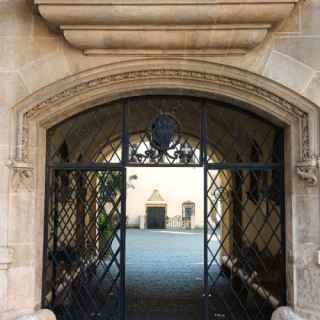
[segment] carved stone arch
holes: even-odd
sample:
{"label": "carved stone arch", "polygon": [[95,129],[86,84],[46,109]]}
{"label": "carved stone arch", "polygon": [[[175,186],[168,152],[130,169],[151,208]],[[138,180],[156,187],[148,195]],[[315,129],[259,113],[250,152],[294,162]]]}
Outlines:
{"label": "carved stone arch", "polygon": [[100,103],[134,95],[164,92],[171,92],[179,95],[187,92],[191,95],[213,97],[218,100],[233,101],[244,108],[251,110],[274,121],[287,125],[298,122],[299,140],[298,161],[314,160],[318,153],[318,148],[313,133],[317,131],[317,106],[296,93],[265,78],[237,68],[218,64],[198,62],[189,60],[177,61],[150,60],[142,62],[138,61],[105,66],[90,70],[59,81],[33,94],[14,107],[16,122],[16,150],[15,159],[19,161],[28,162],[32,160],[30,149],[33,144],[30,129],[36,124],[41,127],[47,128],[83,110],[93,107]]}
{"label": "carved stone arch", "polygon": [[[304,181],[313,187],[317,181],[319,152],[318,140],[319,126],[318,107],[298,94],[270,80],[243,70],[224,65],[186,60],[169,59],[163,60],[150,59],[119,63],[95,68],[61,80],[42,89],[23,100],[12,109],[12,160],[9,164],[14,178],[11,183],[13,189],[25,189],[24,193],[32,200],[32,207],[28,208],[35,218],[34,234],[38,237],[34,244],[37,255],[35,274],[42,275],[42,247],[45,175],[46,130],[56,124],[82,111],[120,98],[146,94],[185,94],[229,102],[251,111],[285,128],[286,187],[288,191],[286,198],[287,203],[286,216],[288,222],[287,242],[288,250],[287,254],[288,300],[290,304],[295,305],[294,288],[298,286],[294,281],[294,267],[293,245],[294,241],[292,216],[299,214],[298,202],[293,200],[293,193],[301,190],[305,193],[305,186],[294,177],[295,170]],[[34,302],[40,303],[41,287],[41,276],[35,280]]]}
{"label": "carved stone arch", "polygon": [[[285,132],[286,146],[286,168],[290,193],[296,186],[296,180],[293,176],[297,165],[297,172],[309,185],[316,184],[318,173],[317,165],[319,152],[318,145],[318,107],[293,91],[262,77],[240,69],[218,64],[176,59],[160,60],[150,60],[127,62],[98,67],[61,80],[46,87],[28,97],[15,106],[12,111],[13,126],[12,159],[10,165],[16,188],[27,185],[28,195],[32,200],[35,219],[35,233],[42,237],[43,229],[45,174],[46,130],[56,124],[82,111],[120,98],[146,94],[167,94],[200,96],[232,103],[262,116],[286,128]],[[292,246],[292,230],[288,234],[288,252],[287,256],[289,300],[294,305],[293,259]],[[290,194],[288,199],[288,228],[292,229],[291,217],[297,210]],[[40,302],[41,288],[41,280],[36,281],[35,300]],[[41,274],[42,266],[41,253],[35,267],[35,274]],[[42,253],[42,242],[40,237],[35,244],[35,252]]]}
{"label": "carved stone arch", "polygon": [[258,75],[236,68],[220,64],[200,62],[191,60],[158,60],[157,59],[112,64],[89,70],[56,82],[30,96],[14,107],[15,129],[15,153],[13,157],[16,162],[30,163],[34,161],[34,156],[39,151],[36,146],[39,132],[77,113],[100,104],[121,98],[136,95],[166,93],[182,94],[186,93],[197,96],[203,96],[233,103],[263,116],[273,121],[292,128],[298,135],[293,145],[296,149],[294,162],[297,166],[297,174],[310,185],[317,184],[318,149],[318,113],[317,106],[303,97],[279,84]]}

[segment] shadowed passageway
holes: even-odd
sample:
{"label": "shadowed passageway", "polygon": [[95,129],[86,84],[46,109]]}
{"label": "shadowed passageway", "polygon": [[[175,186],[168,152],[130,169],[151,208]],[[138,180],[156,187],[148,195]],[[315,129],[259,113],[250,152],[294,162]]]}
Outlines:
{"label": "shadowed passageway", "polygon": [[[283,180],[283,129],[233,105],[192,97],[151,95],[125,99],[88,110],[59,124],[48,131],[46,212],[44,245],[43,306],[55,311],[59,320],[121,320],[128,314],[128,320],[143,319],[189,320],[196,319],[253,320],[269,319],[274,308],[286,303],[284,199]],[[200,168],[202,180],[197,188],[192,177],[182,186],[202,192],[199,202],[192,194],[177,200],[178,206],[171,213],[170,196],[176,196],[175,190],[169,192],[165,184],[163,188],[169,194],[164,198],[142,196],[129,178],[136,176],[142,181],[140,174],[128,175],[127,168],[179,167]],[[203,208],[197,206],[199,214],[192,215],[192,207],[183,206],[191,199],[194,204],[203,203]],[[191,229],[195,226],[203,226],[207,232],[205,239],[201,231],[177,232],[171,231]],[[130,229],[145,224],[140,217],[144,211],[148,230]],[[143,206],[134,208],[124,190],[129,189],[135,203]],[[161,207],[161,218],[149,223]],[[154,176],[149,174],[144,181],[154,183]],[[171,173],[166,182],[176,181]],[[179,217],[183,224],[177,224],[175,217]],[[177,185],[176,190],[184,189]]]}

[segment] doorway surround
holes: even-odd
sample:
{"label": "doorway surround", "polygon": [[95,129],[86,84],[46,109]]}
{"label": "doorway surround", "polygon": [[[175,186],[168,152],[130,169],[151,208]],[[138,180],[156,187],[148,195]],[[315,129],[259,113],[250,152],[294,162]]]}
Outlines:
{"label": "doorway surround", "polygon": [[[219,64],[175,59],[150,59],[118,63],[89,70],[56,82],[36,92],[16,105],[12,110],[11,125],[12,129],[11,160],[8,164],[11,176],[9,191],[11,195],[10,214],[14,215],[19,210],[30,218],[34,239],[30,245],[33,253],[32,265],[34,277],[31,277],[32,289],[29,296],[21,298],[21,309],[32,311],[40,307],[42,284],[42,254],[44,214],[46,140],[47,129],[75,114],[101,104],[122,98],[143,95],[165,94],[190,95],[209,98],[232,103],[257,114],[285,128],[285,168],[287,271],[288,303],[296,310],[306,314],[312,314],[312,306],[304,305],[299,298],[299,291],[304,287],[306,294],[313,294],[309,277],[296,277],[303,272],[310,277],[308,270],[311,258],[316,254],[316,248],[310,244],[315,236],[313,232],[306,232],[299,223],[301,213],[309,217],[316,214],[315,206],[320,205],[317,186],[319,153],[318,128],[319,117],[316,105],[294,92],[265,78],[240,69]],[[7,262],[8,266],[17,253],[13,252]],[[314,203],[308,203],[311,194]],[[8,283],[16,288],[18,283]],[[17,222],[17,228],[24,227]],[[20,280],[10,278],[12,282]]]}

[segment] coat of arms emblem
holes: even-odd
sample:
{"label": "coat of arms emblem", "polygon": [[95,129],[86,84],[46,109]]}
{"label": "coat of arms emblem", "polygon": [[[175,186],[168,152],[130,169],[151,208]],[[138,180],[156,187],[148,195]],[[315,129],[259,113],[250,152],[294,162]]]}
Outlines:
{"label": "coat of arms emblem", "polygon": [[152,124],[151,128],[151,132],[150,141],[152,147],[159,151],[159,153],[163,154],[172,149],[175,148],[179,141],[179,125],[175,119],[171,116],[167,114],[159,114],[156,118]]}

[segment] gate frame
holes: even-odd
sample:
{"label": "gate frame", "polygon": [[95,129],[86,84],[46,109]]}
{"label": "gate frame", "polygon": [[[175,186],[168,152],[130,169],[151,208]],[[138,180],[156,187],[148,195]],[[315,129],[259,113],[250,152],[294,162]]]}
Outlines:
{"label": "gate frame", "polygon": [[[58,170],[83,170],[84,172],[99,171],[99,168],[108,171],[116,170],[121,173],[122,180],[121,189],[121,220],[120,231],[121,235],[120,250],[120,284],[121,290],[119,298],[120,306],[120,320],[126,320],[126,293],[125,289],[126,259],[126,197],[127,193],[126,186],[126,178],[127,168],[131,167],[140,168],[146,167],[159,168],[189,168],[201,168],[204,174],[203,185],[203,197],[204,201],[203,208],[204,229],[203,248],[204,265],[203,272],[203,283],[204,287],[202,292],[204,299],[204,320],[208,320],[210,316],[209,311],[209,287],[208,283],[209,277],[208,258],[209,248],[207,238],[208,240],[208,175],[211,170],[221,171],[226,170],[235,171],[233,170],[247,169],[247,171],[280,169],[281,174],[280,185],[281,192],[280,203],[280,223],[281,241],[280,243],[283,261],[283,270],[281,267],[281,285],[286,291],[287,287],[286,274],[286,263],[285,258],[286,252],[284,190],[283,176],[284,166],[284,148],[283,144],[284,132],[283,128],[276,126],[271,130],[277,130],[281,129],[281,152],[279,156],[279,160],[275,163],[271,162],[264,163],[250,162],[237,162],[233,163],[225,162],[209,163],[208,158],[209,139],[208,132],[208,118],[207,111],[209,107],[205,106],[205,98],[199,98],[204,100],[199,108],[200,115],[199,120],[200,129],[199,136],[195,138],[200,141],[199,146],[199,163],[195,164],[167,163],[130,163],[129,159],[130,133],[128,130],[129,126],[129,115],[128,102],[131,98],[127,98],[117,101],[122,101],[121,113],[121,158],[118,163],[94,163],[84,164],[75,162],[73,163],[63,163],[51,164],[50,157],[49,148],[47,148],[46,157],[46,169],[47,175],[51,175],[51,171]],[[261,123],[265,121],[264,119],[233,105],[224,104],[223,109],[231,109],[240,114],[245,114]],[[45,204],[45,225],[44,238],[48,239],[48,232],[47,228],[48,220],[48,205],[51,195],[48,194],[49,187],[46,185]],[[47,241],[43,241],[43,246],[45,254],[43,254],[43,265],[47,265]],[[43,270],[43,286],[42,291],[45,291],[46,279],[46,270]],[[287,300],[287,296],[285,292],[281,292],[282,295],[281,300],[286,306]],[[45,307],[45,298],[42,294],[42,306]],[[49,135],[47,135],[47,142],[50,143]],[[95,106],[98,108],[107,106]],[[47,184],[49,180],[47,176],[46,183]],[[94,112],[95,107],[91,108]],[[57,125],[59,131],[59,122]]]}
{"label": "gate frame", "polygon": [[[136,61],[113,64],[92,69],[59,81],[31,95],[16,105],[11,111],[11,156],[12,160],[9,164],[11,179],[9,190],[14,196],[14,202],[11,194],[10,215],[15,215],[27,202],[29,207],[21,210],[34,221],[33,229],[37,239],[32,245],[34,251],[38,253],[31,268],[36,276],[31,278],[33,288],[32,293],[18,304],[16,308],[32,310],[37,309],[41,300],[42,250],[43,237],[44,183],[46,144],[46,130],[54,125],[71,116],[94,106],[122,98],[138,95],[159,94],[190,95],[228,102],[255,113],[285,128],[285,152],[286,223],[288,303],[297,310],[310,313],[313,307],[298,298],[296,289],[305,283],[299,283],[296,274],[298,269],[308,268],[308,262],[315,249],[306,243],[300,244],[296,223],[299,208],[312,196],[316,199],[304,210],[305,214],[312,216],[314,207],[319,205],[318,186],[317,187],[319,150],[318,124],[319,120],[318,107],[307,99],[292,91],[263,77],[229,66],[217,64],[175,59],[161,60],[151,59],[146,61]],[[9,285],[15,287],[15,279],[10,279]],[[303,266],[295,265],[298,257]]]}

